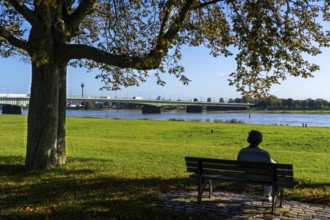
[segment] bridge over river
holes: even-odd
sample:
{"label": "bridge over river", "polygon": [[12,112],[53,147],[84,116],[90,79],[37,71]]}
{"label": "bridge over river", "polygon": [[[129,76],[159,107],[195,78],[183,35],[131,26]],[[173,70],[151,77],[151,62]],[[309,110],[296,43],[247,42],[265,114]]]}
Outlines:
{"label": "bridge over river", "polygon": [[[232,103],[210,102],[201,102],[183,101],[163,100],[141,99],[134,99],[112,98],[93,98],[89,97],[87,98],[71,97],[67,97],[67,103],[76,103],[89,102],[91,101],[95,103],[104,103],[106,102],[110,104],[121,104],[119,103],[127,104],[131,104],[142,105],[142,113],[160,113],[162,107],[167,106],[185,106],[188,113],[190,112],[195,113],[201,113],[204,107],[208,110],[233,109],[247,109],[254,104],[244,103]],[[4,105],[27,106],[29,103],[29,97],[18,97],[4,96],[0,96],[0,105]]]}

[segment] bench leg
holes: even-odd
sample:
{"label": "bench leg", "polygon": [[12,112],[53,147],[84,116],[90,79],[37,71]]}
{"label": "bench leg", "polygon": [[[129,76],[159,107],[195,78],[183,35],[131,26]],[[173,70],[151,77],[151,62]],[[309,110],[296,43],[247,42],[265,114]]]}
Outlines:
{"label": "bench leg", "polygon": [[283,195],[283,188],[281,188],[280,191],[280,206],[282,209],[283,205],[282,207]]}
{"label": "bench leg", "polygon": [[201,204],[202,194],[202,193],[200,190],[198,193],[197,203],[200,204]]}
{"label": "bench leg", "polygon": [[271,214],[275,214],[276,212],[276,204],[277,194],[277,190],[275,188],[277,187],[273,186],[272,189],[272,209]]}
{"label": "bench leg", "polygon": [[210,180],[206,180],[203,182],[202,178],[199,178],[198,181],[198,196],[197,201],[200,205],[201,203],[203,192],[207,184],[209,185],[209,198],[212,198],[213,194],[213,188],[212,181]]}
{"label": "bench leg", "polygon": [[208,182],[209,186],[209,198],[212,198],[213,196],[213,187],[212,180],[209,180],[209,184]]}
{"label": "bench leg", "polygon": [[198,190],[197,203],[200,204],[201,204],[201,201],[204,187],[202,181],[202,180],[199,176],[198,181]]}

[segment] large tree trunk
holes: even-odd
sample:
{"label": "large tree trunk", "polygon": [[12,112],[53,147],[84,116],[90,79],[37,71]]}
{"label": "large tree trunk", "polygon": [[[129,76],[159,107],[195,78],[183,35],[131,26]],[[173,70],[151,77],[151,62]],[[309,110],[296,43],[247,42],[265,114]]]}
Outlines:
{"label": "large tree trunk", "polygon": [[55,4],[54,7],[46,7],[42,4],[38,4],[35,10],[39,22],[32,26],[29,38],[29,53],[32,63],[32,80],[31,93],[29,105],[28,124],[27,151],[25,165],[27,170],[43,170],[66,163],[65,137],[66,85],[66,67],[68,60],[65,59],[61,46],[70,41],[67,37],[63,24],[62,15],[63,8],[61,4]]}
{"label": "large tree trunk", "polygon": [[67,71],[66,64],[64,64],[60,67],[59,78],[59,95],[58,116],[58,124],[57,145],[57,165],[61,165],[66,163],[66,140],[65,142],[66,134],[66,77]]}
{"label": "large tree trunk", "polygon": [[63,114],[63,104],[65,109],[65,84],[65,67],[66,66],[54,63],[50,63],[39,66],[32,62],[32,83],[28,119],[28,130],[27,151],[25,164],[27,170],[43,170],[50,167],[54,167],[65,162],[65,112]]}

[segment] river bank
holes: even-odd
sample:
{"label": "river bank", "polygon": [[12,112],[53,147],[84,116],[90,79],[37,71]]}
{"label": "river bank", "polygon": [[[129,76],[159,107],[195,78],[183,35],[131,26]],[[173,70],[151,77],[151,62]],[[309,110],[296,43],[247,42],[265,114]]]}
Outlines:
{"label": "river bank", "polygon": [[[247,110],[229,110],[209,111],[205,111],[205,110],[202,112],[209,113],[258,113],[263,114],[261,113],[268,114],[330,114],[330,109],[316,110],[294,110],[296,109],[288,110],[282,110],[284,109],[276,110],[271,110],[249,109]],[[135,111],[140,113],[141,109],[134,109],[114,108],[110,108],[90,109],[84,109],[82,108],[78,109],[74,108],[69,109],[69,108],[66,110],[72,110],[93,111]],[[186,109],[172,109],[162,108],[161,112],[186,112]]]}

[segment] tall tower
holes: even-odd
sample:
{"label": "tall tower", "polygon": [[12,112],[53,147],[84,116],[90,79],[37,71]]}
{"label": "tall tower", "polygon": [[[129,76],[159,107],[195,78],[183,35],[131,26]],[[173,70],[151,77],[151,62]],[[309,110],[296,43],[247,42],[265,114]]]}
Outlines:
{"label": "tall tower", "polygon": [[85,86],[83,82],[81,83],[82,93],[82,99],[84,96],[84,88]]}

